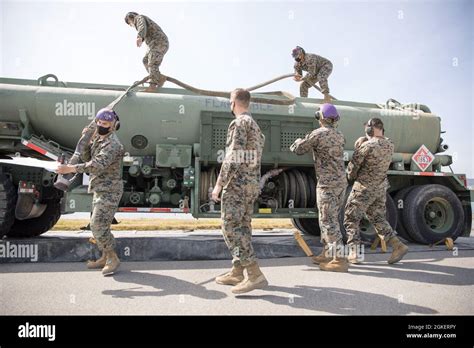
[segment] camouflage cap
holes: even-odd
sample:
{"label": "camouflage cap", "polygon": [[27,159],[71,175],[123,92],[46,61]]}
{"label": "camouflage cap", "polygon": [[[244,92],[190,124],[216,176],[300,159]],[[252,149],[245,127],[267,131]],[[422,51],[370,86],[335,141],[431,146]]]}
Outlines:
{"label": "camouflage cap", "polygon": [[365,126],[372,127],[383,130],[384,129],[384,125],[381,119],[377,118],[371,118],[368,122],[363,125]]}
{"label": "camouflage cap", "polygon": [[305,53],[305,51],[302,47],[298,46],[295,46],[297,47],[292,50],[292,56],[293,58],[297,58],[300,54],[301,53]]}

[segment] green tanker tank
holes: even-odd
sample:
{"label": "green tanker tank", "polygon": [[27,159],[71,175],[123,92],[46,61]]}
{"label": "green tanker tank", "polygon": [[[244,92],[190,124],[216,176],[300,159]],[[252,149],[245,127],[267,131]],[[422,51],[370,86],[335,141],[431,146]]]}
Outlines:
{"label": "green tanker tank", "polygon": [[[0,153],[4,158],[0,164],[0,201],[0,235],[17,236],[37,236],[52,227],[62,214],[91,210],[91,196],[87,194],[84,178],[78,176],[66,193],[54,188],[55,174],[39,166],[20,164],[17,156],[56,160],[63,155],[70,157],[83,129],[95,115],[96,111],[112,102],[125,90],[126,86],[60,82],[53,74],[36,80],[0,78]],[[163,88],[157,93],[131,93],[115,109],[121,118],[121,128],[118,134],[127,152],[124,158],[123,175],[125,190],[119,209],[125,212],[192,213],[194,217],[219,217],[219,206],[208,199],[215,181],[225,145],[227,127],[231,119],[228,99],[195,94],[183,89]],[[387,219],[403,238],[421,243],[430,243],[469,234],[471,226],[471,199],[465,175],[445,172],[441,170],[452,163],[452,157],[441,153],[447,149],[441,138],[441,119],[426,106],[417,104],[402,105],[392,99],[382,105],[377,104],[341,101],[334,101],[341,115],[340,129],[346,137],[345,160],[350,161],[355,140],[363,134],[363,123],[372,117],[380,117],[385,124],[386,134],[396,145],[389,174],[390,188],[387,201]],[[314,171],[311,156],[296,156],[288,150],[295,139],[303,136],[318,126],[313,114],[322,100],[297,97],[292,105],[283,105],[286,97],[276,94],[251,94],[268,102],[252,103],[251,110],[266,137],[262,163],[261,194],[255,207],[255,217],[276,218],[290,218],[297,229],[309,234],[320,234],[317,219]],[[363,238],[370,242],[375,236],[373,228],[366,220],[361,225]]]}

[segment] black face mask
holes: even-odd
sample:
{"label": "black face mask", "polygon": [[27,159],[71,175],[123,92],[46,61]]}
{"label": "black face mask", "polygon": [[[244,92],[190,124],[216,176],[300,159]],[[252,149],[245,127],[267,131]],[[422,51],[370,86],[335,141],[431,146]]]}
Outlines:
{"label": "black face mask", "polygon": [[109,133],[111,129],[111,127],[107,127],[106,129],[106,127],[98,126],[98,134],[101,135],[105,135]]}
{"label": "black face mask", "polygon": [[301,63],[301,58],[295,58],[295,61],[299,63],[300,61]]}

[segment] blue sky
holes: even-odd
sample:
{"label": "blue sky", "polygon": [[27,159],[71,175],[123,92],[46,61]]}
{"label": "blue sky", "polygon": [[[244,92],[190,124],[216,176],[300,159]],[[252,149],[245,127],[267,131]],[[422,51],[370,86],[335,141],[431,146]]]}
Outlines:
{"label": "blue sky", "polygon": [[[344,1],[210,2],[177,1],[165,2],[128,2],[16,1],[0,0],[0,77],[36,78],[47,73],[54,73],[64,81],[128,84],[146,75],[141,60],[146,48],[135,48],[136,33],[123,20],[126,11],[134,11],[148,15],[161,25],[170,39],[170,49],[162,64],[163,72],[195,86],[208,89],[230,90],[238,86],[249,86],[292,71],[291,48],[300,44],[309,52],[318,53],[332,60],[335,67],[330,79],[331,92],[337,99],[383,103],[390,97],[403,103],[418,102],[425,104],[442,117],[442,129],[448,132],[443,137],[450,146],[449,153],[455,156],[454,171],[466,173],[474,178],[473,65],[474,2],[469,0],[437,1]],[[298,96],[298,85],[290,79],[272,86],[271,90],[286,90]],[[318,96],[314,89],[311,95]]]}

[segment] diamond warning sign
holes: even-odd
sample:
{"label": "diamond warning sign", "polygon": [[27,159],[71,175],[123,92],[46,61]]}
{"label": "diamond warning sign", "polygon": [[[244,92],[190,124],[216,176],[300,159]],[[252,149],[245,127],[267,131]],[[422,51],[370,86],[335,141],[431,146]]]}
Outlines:
{"label": "diamond warning sign", "polygon": [[428,149],[425,145],[422,145],[415,153],[412,157],[412,159],[416,165],[420,168],[421,171],[425,171],[430,165],[433,161],[435,157]]}

